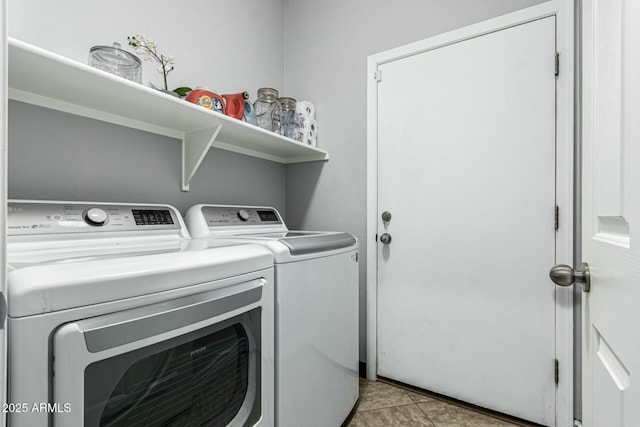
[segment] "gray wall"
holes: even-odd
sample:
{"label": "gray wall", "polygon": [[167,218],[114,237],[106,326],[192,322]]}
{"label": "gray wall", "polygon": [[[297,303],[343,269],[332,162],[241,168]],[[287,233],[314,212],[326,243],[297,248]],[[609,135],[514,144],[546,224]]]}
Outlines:
{"label": "gray wall", "polygon": [[[347,230],[360,238],[361,248],[366,248],[366,170],[366,77],[366,56],[542,2],[538,0],[405,0],[391,2],[382,0],[326,0],[321,2],[312,0],[285,0],[285,90],[295,98],[312,100],[315,104],[319,129],[318,146],[330,152],[331,159],[325,166],[300,164],[287,166],[287,211],[289,224],[298,228]],[[365,280],[366,256],[362,250],[360,269],[360,358],[364,361],[366,357],[366,287]]]}
{"label": "gray wall", "polygon": [[[204,86],[222,93],[235,93],[247,90],[255,97],[257,89],[264,86],[281,88],[283,80],[283,0],[245,0],[223,1],[199,0],[171,1],[143,0],[75,0],[53,1],[31,0],[8,0],[8,30],[10,36],[84,63],[91,47],[97,45],[111,45],[115,40],[128,50],[127,37],[140,33],[158,42],[158,52],[174,57],[175,69],[169,76],[169,90],[181,86]],[[143,61],[143,83],[161,84],[161,75],[156,71],[158,63]]]}
{"label": "gray wall", "polygon": [[[15,198],[84,200],[126,202],[159,202],[172,204],[183,211],[192,204],[205,202],[274,205],[285,215],[285,166],[216,149],[210,151],[192,180],[189,193],[181,192],[181,147],[178,140],[16,102],[9,102],[9,196]],[[40,0],[9,0],[9,32],[11,36],[84,63],[91,46],[120,42],[127,50],[127,36],[142,33],[158,42],[159,52],[175,57],[175,70],[169,76],[169,88],[205,86],[223,93],[233,93],[248,90],[254,98],[258,87],[268,86],[281,88],[283,84],[283,0],[216,2],[208,0],[190,0],[182,2],[160,2],[152,0],[66,0],[62,2],[44,2]],[[162,80],[155,63],[143,61],[143,84],[154,83],[157,87]]]}
{"label": "gray wall", "polygon": [[233,204],[273,205],[281,211],[285,210],[285,167],[280,164],[216,149],[210,150],[191,183],[189,192],[181,192],[181,145],[179,140],[68,114],[10,100],[9,107],[8,185],[10,198],[123,202],[167,203],[175,206],[183,212],[193,204],[207,202]]}

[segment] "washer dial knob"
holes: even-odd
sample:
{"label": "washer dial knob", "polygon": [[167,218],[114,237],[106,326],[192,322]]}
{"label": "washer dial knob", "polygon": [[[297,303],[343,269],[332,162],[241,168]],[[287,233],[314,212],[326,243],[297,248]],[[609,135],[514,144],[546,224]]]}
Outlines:
{"label": "washer dial knob", "polygon": [[108,219],[108,215],[103,209],[97,208],[90,208],[85,212],[84,217],[85,221],[90,225],[99,226],[105,225]]}
{"label": "washer dial knob", "polygon": [[244,209],[240,209],[237,213],[238,218],[243,221],[247,221],[249,219],[249,215],[248,211]]}

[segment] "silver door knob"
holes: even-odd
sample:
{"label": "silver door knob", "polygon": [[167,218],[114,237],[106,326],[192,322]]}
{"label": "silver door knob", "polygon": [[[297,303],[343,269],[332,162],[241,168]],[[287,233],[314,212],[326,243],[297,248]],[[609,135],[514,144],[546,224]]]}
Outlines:
{"label": "silver door knob", "polygon": [[583,263],[580,270],[574,270],[571,266],[564,264],[557,265],[551,268],[549,275],[552,281],[557,285],[565,287],[576,283],[583,284],[583,292],[589,292],[590,288],[590,273],[588,263]]}
{"label": "silver door knob", "polygon": [[386,233],[385,233],[381,235],[380,238],[381,243],[385,244],[389,244],[391,242],[392,238],[390,234]]}
{"label": "silver door knob", "polygon": [[381,217],[384,222],[389,222],[391,220],[392,216],[390,212],[388,211],[386,211],[382,213]]}

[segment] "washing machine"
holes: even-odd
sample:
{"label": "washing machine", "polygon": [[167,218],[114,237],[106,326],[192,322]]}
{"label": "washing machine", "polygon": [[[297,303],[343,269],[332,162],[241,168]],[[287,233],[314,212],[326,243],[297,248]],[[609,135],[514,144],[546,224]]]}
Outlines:
{"label": "washing machine", "polygon": [[8,422],[13,427],[53,426],[59,427],[159,425],[274,426],[274,273],[272,252],[257,244],[224,244],[191,240],[180,213],[172,206],[162,205],[10,200],[8,207],[8,401]]}
{"label": "washing machine", "polygon": [[334,232],[290,231],[277,210],[270,207],[255,207],[200,204],[187,209],[185,220],[193,238],[202,238],[221,243],[257,243],[269,249],[274,254],[276,285],[276,425],[283,427],[297,426],[314,427],[340,426],[349,414],[358,399],[359,370],[358,335],[358,241],[348,233]]}

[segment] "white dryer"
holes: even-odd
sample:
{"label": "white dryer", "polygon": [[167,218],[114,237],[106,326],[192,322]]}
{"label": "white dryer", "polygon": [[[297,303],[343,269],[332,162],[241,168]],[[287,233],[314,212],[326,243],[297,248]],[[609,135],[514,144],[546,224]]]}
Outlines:
{"label": "white dryer", "polygon": [[12,200],[8,208],[8,305],[9,423],[12,427],[53,425],[57,427],[159,425],[193,425],[274,426],[273,255],[262,246],[191,241],[179,212],[171,206],[161,205],[26,201]]}
{"label": "white dryer", "polygon": [[358,242],[351,234],[336,232],[289,231],[276,208],[215,205],[195,205],[186,212],[185,221],[193,238],[203,238],[220,243],[257,243],[269,249],[275,256],[276,296],[276,425],[283,427],[298,426],[313,427],[341,426],[358,399],[359,370],[358,333]]}

